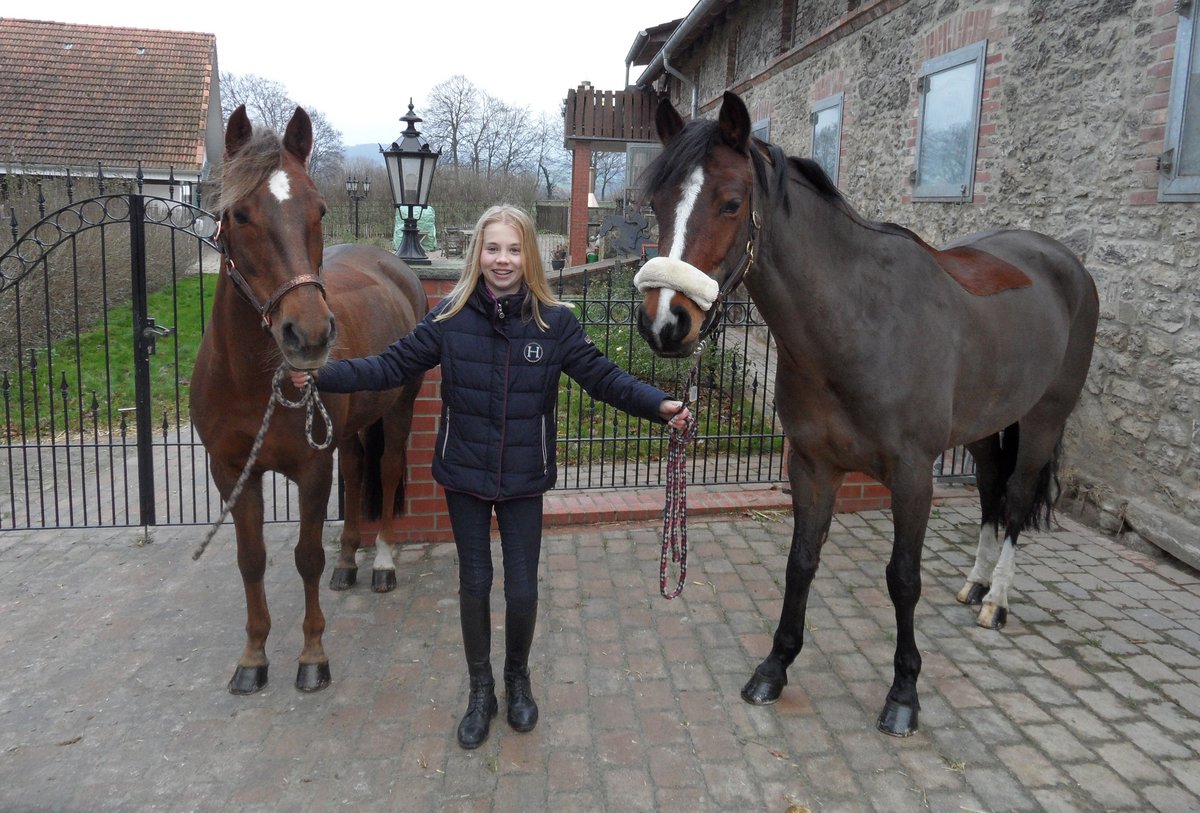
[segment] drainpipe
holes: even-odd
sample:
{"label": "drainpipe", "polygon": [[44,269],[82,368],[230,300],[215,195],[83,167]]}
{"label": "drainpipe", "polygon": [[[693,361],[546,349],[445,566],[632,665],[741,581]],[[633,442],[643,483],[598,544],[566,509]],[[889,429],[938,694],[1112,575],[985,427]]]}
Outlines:
{"label": "drainpipe", "polygon": [[682,74],[670,64],[669,57],[684,38],[700,26],[703,21],[730,4],[731,0],[699,0],[686,18],[682,21],[638,79],[637,86],[647,88],[651,86],[653,78],[661,71],[669,73],[688,85],[691,89],[692,104],[691,116],[694,120],[698,113],[698,89],[696,83]]}
{"label": "drainpipe", "polygon": [[668,60],[665,47],[664,46],[662,62],[662,67],[669,73],[688,85],[691,89],[691,103],[690,118],[695,119],[698,112],[698,90],[695,82],[691,80],[673,67]]}

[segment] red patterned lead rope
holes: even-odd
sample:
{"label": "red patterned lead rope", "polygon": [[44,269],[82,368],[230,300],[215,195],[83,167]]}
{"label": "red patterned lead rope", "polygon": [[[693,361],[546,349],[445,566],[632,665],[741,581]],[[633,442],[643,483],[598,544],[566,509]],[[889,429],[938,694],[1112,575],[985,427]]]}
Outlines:
{"label": "red patterned lead rope", "polygon": [[[689,416],[686,427],[682,431],[671,429],[667,456],[666,487],[666,498],[664,512],[663,543],[660,561],[660,594],[669,601],[681,594],[686,580],[687,564],[686,494],[687,479],[686,466],[687,446],[696,438],[698,425],[694,416]],[[678,579],[674,590],[668,593],[668,555],[671,562],[679,564]]]}
{"label": "red patterned lead rope", "polygon": [[[686,582],[687,562],[686,497],[687,475],[686,468],[687,448],[698,436],[698,422],[693,412],[689,417],[684,430],[670,429],[666,467],[666,488],[662,548],[660,559],[660,595],[669,600],[680,595]],[[684,406],[696,400],[698,373],[705,344],[701,341],[694,353],[693,363],[688,376]],[[668,593],[668,560],[679,565],[678,578],[674,589]]]}

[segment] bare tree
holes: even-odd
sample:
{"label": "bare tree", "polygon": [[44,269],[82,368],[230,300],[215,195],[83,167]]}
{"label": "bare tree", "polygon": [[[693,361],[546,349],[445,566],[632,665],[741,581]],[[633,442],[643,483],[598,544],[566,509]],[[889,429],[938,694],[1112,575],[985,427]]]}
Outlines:
{"label": "bare tree", "polygon": [[441,148],[451,164],[458,166],[461,161],[461,153],[466,133],[476,126],[482,93],[464,76],[459,73],[433,87],[425,108],[426,112],[424,134],[431,144]]}
{"label": "bare tree", "polygon": [[[278,133],[282,133],[298,105],[288,94],[286,89],[281,83],[251,74],[242,76],[222,72],[221,79],[223,120],[227,122],[230,115],[237,107],[244,104],[251,118],[257,125],[267,127]],[[309,171],[314,177],[339,173],[344,156],[341,132],[332,126],[322,113],[313,107],[304,107],[313,123],[314,146],[309,161]]]}
{"label": "bare tree", "polygon": [[532,159],[537,173],[545,184],[545,197],[552,200],[559,185],[569,181],[571,154],[564,146],[563,115],[555,116],[542,112],[534,124],[535,132],[534,154]]}
{"label": "bare tree", "polygon": [[621,191],[625,168],[625,161],[626,157],[624,152],[599,152],[593,154],[593,164],[596,173],[597,197],[603,200],[609,197],[608,189],[611,184],[614,188],[614,193]]}
{"label": "bare tree", "polygon": [[493,168],[504,173],[529,172],[536,171],[535,159],[537,154],[538,131],[530,117],[530,110],[526,107],[514,107],[501,102],[493,112],[492,136],[489,140],[489,175]]}
{"label": "bare tree", "polygon": [[486,163],[489,152],[488,148],[497,111],[504,103],[492,95],[479,92],[476,111],[464,130],[462,139],[465,152],[466,163],[477,173],[485,172],[488,168]]}

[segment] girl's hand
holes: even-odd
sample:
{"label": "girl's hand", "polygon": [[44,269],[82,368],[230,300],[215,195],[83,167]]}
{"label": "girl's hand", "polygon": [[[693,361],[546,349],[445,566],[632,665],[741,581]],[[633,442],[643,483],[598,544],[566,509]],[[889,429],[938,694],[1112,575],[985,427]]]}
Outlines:
{"label": "girl's hand", "polygon": [[292,370],[287,373],[294,387],[298,390],[303,390],[312,377],[308,372],[300,370]]}
{"label": "girl's hand", "polygon": [[686,428],[690,415],[690,411],[681,401],[671,400],[664,400],[660,406],[660,416],[667,421],[670,427],[680,431]]}

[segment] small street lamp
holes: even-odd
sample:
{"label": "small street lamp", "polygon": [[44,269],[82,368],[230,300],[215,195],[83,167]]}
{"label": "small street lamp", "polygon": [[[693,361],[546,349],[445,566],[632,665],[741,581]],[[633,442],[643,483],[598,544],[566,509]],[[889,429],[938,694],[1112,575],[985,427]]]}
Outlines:
{"label": "small street lamp", "polygon": [[354,236],[357,241],[359,237],[359,202],[367,198],[370,188],[371,182],[369,177],[364,176],[361,181],[355,176],[349,176],[345,183],[345,188],[348,195],[354,204]]}
{"label": "small street lamp", "polygon": [[424,209],[428,204],[432,180],[441,151],[433,152],[426,140],[422,138],[414,125],[423,120],[416,115],[410,98],[407,114],[401,117],[401,121],[406,123],[406,128],[389,148],[379,147],[387,167],[391,193],[397,210],[407,208],[401,246],[396,252],[400,258],[410,264],[427,265],[431,262],[422,248],[414,208]]}

